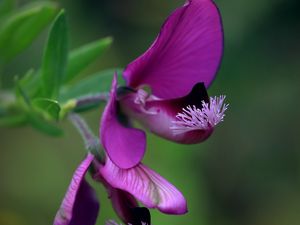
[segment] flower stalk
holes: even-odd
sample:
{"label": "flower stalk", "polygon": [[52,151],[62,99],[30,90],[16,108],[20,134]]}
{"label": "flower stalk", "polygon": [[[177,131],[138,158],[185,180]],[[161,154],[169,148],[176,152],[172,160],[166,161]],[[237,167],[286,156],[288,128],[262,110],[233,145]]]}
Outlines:
{"label": "flower stalk", "polygon": [[84,96],[76,100],[76,108],[79,107],[83,107],[87,105],[94,104],[98,104],[104,101],[105,102],[107,102],[109,99],[109,93],[97,93],[99,94]]}
{"label": "flower stalk", "polygon": [[98,139],[93,133],[86,122],[85,121],[82,117],[75,113],[71,113],[70,115],[69,113],[69,119],[74,126],[80,134],[85,144],[85,146],[86,150],[96,156],[97,159],[101,162],[105,161],[103,159],[103,158],[100,153],[101,153],[101,146]]}

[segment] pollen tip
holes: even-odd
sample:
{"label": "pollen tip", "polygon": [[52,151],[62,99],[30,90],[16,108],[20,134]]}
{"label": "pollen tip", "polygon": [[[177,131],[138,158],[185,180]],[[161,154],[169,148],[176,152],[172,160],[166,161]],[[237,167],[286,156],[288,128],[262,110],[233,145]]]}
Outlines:
{"label": "pollen tip", "polygon": [[202,100],[202,108],[200,109],[194,105],[192,106],[188,105],[187,107],[183,108],[181,112],[176,115],[176,120],[171,122],[174,124],[169,128],[173,131],[174,135],[178,135],[189,131],[198,130],[206,130],[214,127],[218,124],[223,121],[225,116],[225,112],[228,108],[229,104],[225,104],[224,101],[226,97],[225,95],[222,95],[218,97],[210,97],[210,102],[208,103]]}

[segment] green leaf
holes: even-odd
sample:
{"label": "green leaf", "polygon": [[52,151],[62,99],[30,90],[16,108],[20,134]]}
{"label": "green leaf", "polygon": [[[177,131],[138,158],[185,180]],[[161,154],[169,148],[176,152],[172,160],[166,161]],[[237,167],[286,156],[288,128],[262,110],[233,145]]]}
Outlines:
{"label": "green leaf", "polygon": [[17,77],[15,83],[15,88],[16,98],[19,104],[23,106],[25,108],[30,108],[31,106],[31,100],[26,91],[23,87],[22,83],[18,79]]}
{"label": "green leaf", "polygon": [[16,3],[15,0],[1,0],[0,3],[0,17],[1,17],[6,14],[10,12],[14,9]]}
{"label": "green leaf", "polygon": [[13,14],[5,20],[0,28],[0,47],[1,57],[6,61],[11,59],[31,44],[32,42],[41,32],[53,19],[57,12],[57,7],[55,3],[49,2],[41,2],[39,3],[31,4],[27,5],[19,11]]}
{"label": "green leaf", "polygon": [[[109,92],[114,74],[117,71],[119,71],[118,75],[119,74],[120,74],[121,69],[112,69],[108,70],[102,71],[79,81],[75,84],[71,86],[63,88],[60,95],[60,98],[59,98],[61,102],[66,102],[71,99],[76,99],[85,96],[99,94],[97,93]],[[122,79],[120,76],[118,78],[120,86],[123,82]]]}
{"label": "green leaf", "polygon": [[[25,93],[27,93],[28,96],[31,100],[39,88],[39,86],[38,73],[36,72],[32,69],[29,69],[24,76],[16,81],[17,82],[16,87],[21,87]],[[19,99],[20,95],[20,92],[18,88],[16,88],[16,95]]]}
{"label": "green leaf", "polygon": [[112,42],[112,38],[108,37],[85,45],[79,48],[72,51],[69,55],[67,72],[64,80],[65,84],[74,78],[84,69],[91,63],[104,53],[106,49],[110,47]]}
{"label": "green leaf", "polygon": [[38,99],[34,99],[32,103],[33,107],[37,108],[38,109],[42,110],[42,112],[44,112],[46,117],[51,117],[48,119],[55,119],[57,122],[59,119],[59,115],[61,108],[58,102],[54,100],[45,98],[36,98]]}
{"label": "green leaf", "polygon": [[28,117],[29,121],[32,126],[33,127],[38,130],[48,135],[57,137],[63,135],[63,130],[53,124],[46,121],[42,118],[37,115],[30,112],[29,114],[28,112]]}
{"label": "green leaf", "polygon": [[64,78],[65,72],[66,70],[68,46],[67,27],[65,15],[65,12],[62,10],[56,18],[51,28],[48,39],[46,47],[44,51],[43,61],[42,66],[41,73],[42,77],[43,97],[52,98],[56,99],[59,91],[60,86]]}
{"label": "green leaf", "polygon": [[1,116],[0,119],[0,127],[13,127],[20,126],[26,123],[28,118],[26,114],[22,113],[24,114],[11,115]]}

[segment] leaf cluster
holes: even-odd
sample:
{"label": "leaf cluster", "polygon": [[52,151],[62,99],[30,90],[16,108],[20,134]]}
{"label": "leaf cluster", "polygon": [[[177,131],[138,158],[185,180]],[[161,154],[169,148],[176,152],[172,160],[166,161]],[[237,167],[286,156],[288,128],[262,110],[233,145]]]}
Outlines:
{"label": "leaf cluster", "polygon": [[[93,62],[105,53],[112,43],[112,37],[103,38],[84,45],[70,51],[69,46],[68,28],[65,11],[59,8],[57,4],[51,1],[44,1],[28,4],[22,7],[16,9],[16,5],[13,0],[3,0],[0,4],[0,66],[10,62],[34,42],[43,30],[50,26],[46,41],[44,46],[42,62],[39,68],[35,70],[30,69],[22,76],[16,77],[14,90],[0,90],[0,126],[17,126],[28,124],[49,135],[60,136],[63,132],[56,123],[64,119],[69,112],[79,110],[77,102],[84,97],[98,95],[109,90],[110,85],[114,72],[118,69],[110,69],[98,72],[85,78],[80,77],[81,72]],[[90,110],[99,105],[99,103],[94,103],[84,107],[80,107],[80,111]]]}

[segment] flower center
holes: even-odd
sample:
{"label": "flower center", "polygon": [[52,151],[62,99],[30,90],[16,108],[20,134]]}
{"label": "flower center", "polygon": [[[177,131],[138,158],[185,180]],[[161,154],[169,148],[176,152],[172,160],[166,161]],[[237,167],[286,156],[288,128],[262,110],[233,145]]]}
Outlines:
{"label": "flower center", "polygon": [[139,89],[136,94],[134,101],[135,104],[139,104],[143,106],[145,105],[145,103],[149,97],[149,93],[148,93],[144,90],[143,89]]}
{"label": "flower center", "polygon": [[176,136],[177,135],[190,131],[197,130],[206,130],[211,128],[215,126],[219,123],[223,121],[225,115],[225,111],[228,109],[228,104],[224,104],[225,96],[218,97],[210,97],[210,103],[205,103],[207,102],[202,101],[202,109],[197,108],[195,105],[191,106],[186,106],[188,107],[181,109],[184,110],[176,115],[176,120],[171,122],[174,124],[170,128]]}

